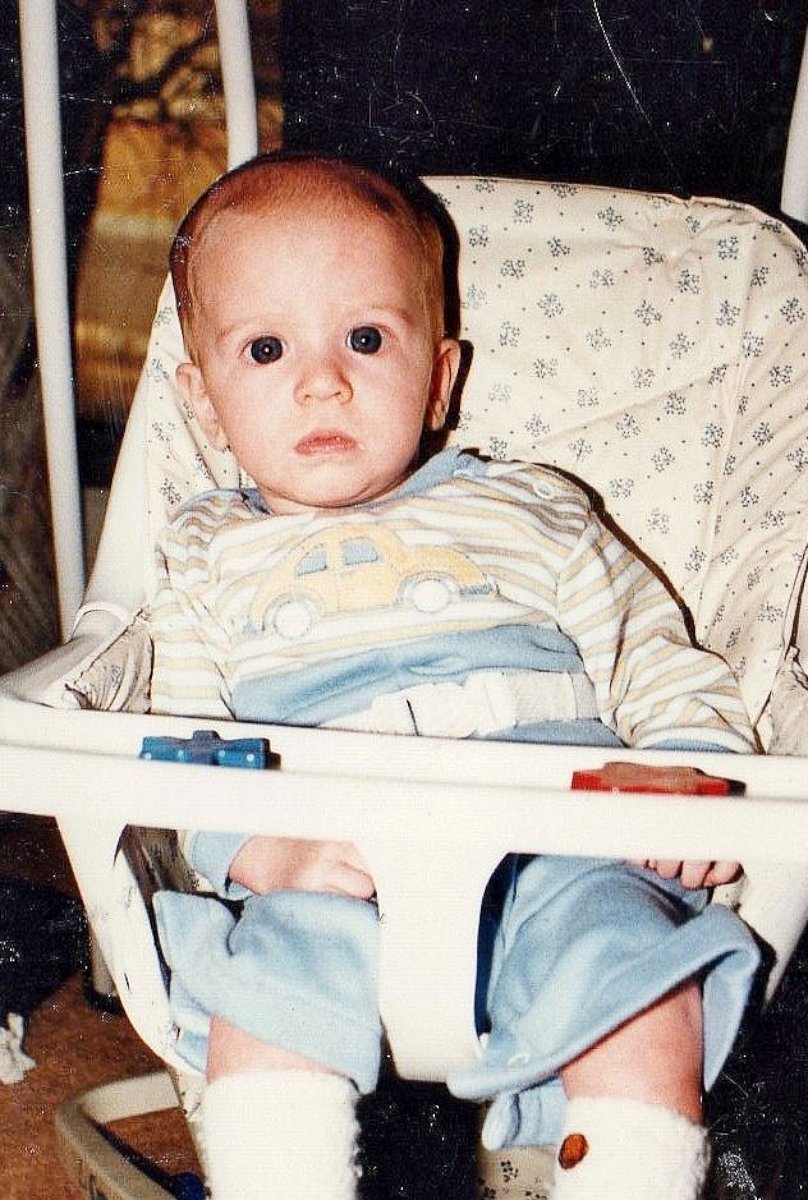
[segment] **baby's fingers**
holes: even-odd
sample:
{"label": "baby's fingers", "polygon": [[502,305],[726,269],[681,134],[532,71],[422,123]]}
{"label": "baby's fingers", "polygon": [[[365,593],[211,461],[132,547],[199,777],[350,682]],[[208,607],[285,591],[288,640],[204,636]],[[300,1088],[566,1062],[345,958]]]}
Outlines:
{"label": "baby's fingers", "polygon": [[370,899],[375,894],[375,885],[365,862],[354,845],[350,843],[332,843],[329,848],[331,852],[331,858],[328,864],[324,884],[324,890],[341,894],[364,900]]}
{"label": "baby's fingers", "polygon": [[652,870],[663,879],[667,880],[671,880],[678,877],[682,870],[684,864],[679,860],[673,860],[653,859],[647,861],[647,867]]}
{"label": "baby's fingers", "polygon": [[334,864],[328,875],[324,890],[362,900],[370,900],[375,893],[375,885],[371,876],[365,872],[352,867],[346,863]]}
{"label": "baby's fingers", "polygon": [[715,862],[696,860],[683,861],[671,860],[651,860],[646,864],[662,878],[668,880],[678,878],[684,888],[693,890],[705,887],[714,887],[731,882],[737,877],[741,869],[738,863],[730,862]]}
{"label": "baby's fingers", "polygon": [[740,863],[727,861],[723,861],[713,863],[705,879],[705,886],[710,887],[715,887],[734,882],[742,874],[742,867]]}
{"label": "baby's fingers", "polygon": [[740,874],[740,867],[738,863],[728,862],[686,861],[681,864],[680,879],[682,886],[688,889],[710,888],[731,882]]}
{"label": "baby's fingers", "polygon": [[707,861],[701,862],[689,862],[678,860],[649,859],[647,860],[628,860],[634,865],[640,866],[653,871],[662,879],[671,880],[678,878],[685,888],[693,889],[705,886],[704,880],[713,864]]}
{"label": "baby's fingers", "polygon": [[686,861],[681,864],[680,882],[684,888],[691,889],[698,889],[705,886],[711,868],[713,864],[708,861]]}

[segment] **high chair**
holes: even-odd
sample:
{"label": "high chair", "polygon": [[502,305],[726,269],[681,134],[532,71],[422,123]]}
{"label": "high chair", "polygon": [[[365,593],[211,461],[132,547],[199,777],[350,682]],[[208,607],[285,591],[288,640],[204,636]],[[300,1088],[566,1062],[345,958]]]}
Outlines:
{"label": "high chair", "polygon": [[[233,459],[209,445],[172,384],[182,349],[170,285],[163,292],[123,443],[93,575],[66,645],[3,681],[0,713],[8,808],[55,814],[87,909],[128,1018],[173,1074],[125,1083],[78,1098],[60,1112],[61,1138],[89,1195],[147,1199],[168,1194],[111,1152],[91,1123],[182,1101],[193,1128],[201,1086],[178,1056],[150,917],[149,894],[155,886],[194,886],[166,830],[192,826],[354,840],[372,868],[383,914],[381,1008],[396,1070],[405,1077],[435,1080],[480,1051],[472,1010],[481,893],[499,860],[511,852],[741,859],[747,871],[740,885],[723,894],[770,949],[769,995],[780,978],[808,916],[808,817],[804,783],[787,756],[808,754],[808,691],[797,653],[808,632],[798,606],[806,563],[804,518],[808,488],[808,253],[782,224],[742,204],[535,181],[445,177],[426,181],[446,205],[457,233],[459,330],[474,351],[451,440],[497,457],[552,462],[600,496],[607,517],[668,582],[689,613],[696,639],[725,657],[735,671],[766,756],[610,751],[608,759],[695,766],[745,783],[746,796],[732,799],[571,792],[572,772],[603,765],[603,750],[401,738],[78,710],[69,685],[101,649],[116,643],[136,711],[142,683],[118,635],[155,587],[151,551],[155,536],[180,503],[202,490],[241,483]],[[188,737],[203,726],[227,738],[268,737],[276,759],[269,771],[228,771],[138,758],[143,736]],[[238,0],[220,0],[219,23],[248,54],[244,12]],[[250,123],[231,144],[231,162],[239,161],[255,146]],[[224,40],[225,82],[246,77]],[[439,907],[441,938],[422,939]],[[125,828],[145,830],[134,842]]]}

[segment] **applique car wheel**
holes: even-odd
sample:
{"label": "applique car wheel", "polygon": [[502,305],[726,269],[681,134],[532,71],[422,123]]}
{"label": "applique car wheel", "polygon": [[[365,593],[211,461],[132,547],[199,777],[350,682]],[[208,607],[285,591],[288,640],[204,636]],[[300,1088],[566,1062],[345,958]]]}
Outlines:
{"label": "applique car wheel", "polygon": [[279,636],[289,640],[293,640],[304,636],[309,632],[318,616],[315,606],[309,600],[294,598],[285,600],[277,605],[272,615],[272,627]]}
{"label": "applique car wheel", "polygon": [[437,613],[447,606],[457,591],[456,584],[450,578],[442,576],[420,578],[408,584],[405,591],[404,599],[418,611],[425,613]]}

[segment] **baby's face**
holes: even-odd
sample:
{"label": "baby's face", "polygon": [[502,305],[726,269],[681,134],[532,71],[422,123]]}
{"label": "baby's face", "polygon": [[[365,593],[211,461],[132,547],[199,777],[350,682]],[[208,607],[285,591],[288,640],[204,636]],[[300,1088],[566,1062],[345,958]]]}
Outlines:
{"label": "baby's face", "polygon": [[334,217],[313,210],[262,214],[226,213],[216,217],[193,259],[194,333],[199,363],[180,366],[177,379],[215,446],[230,447],[274,513],[345,507],[381,497],[397,487],[412,470],[423,430],[442,427],[459,356],[458,343],[446,338],[437,343],[429,319],[421,268],[406,237],[387,222],[359,211]]}

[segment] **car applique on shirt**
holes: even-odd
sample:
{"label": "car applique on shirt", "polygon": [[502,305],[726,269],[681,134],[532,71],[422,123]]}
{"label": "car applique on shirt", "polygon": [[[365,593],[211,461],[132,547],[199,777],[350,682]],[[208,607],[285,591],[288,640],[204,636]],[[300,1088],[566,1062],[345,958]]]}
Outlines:
{"label": "car applique on shirt", "polygon": [[322,617],[363,610],[405,606],[426,614],[438,613],[459,596],[492,594],[497,589],[473,561],[461,553],[446,547],[409,545],[389,527],[373,526],[331,527],[304,540],[273,571],[270,579],[256,591],[249,608],[248,621],[255,630],[273,630],[285,639],[304,636]]}

